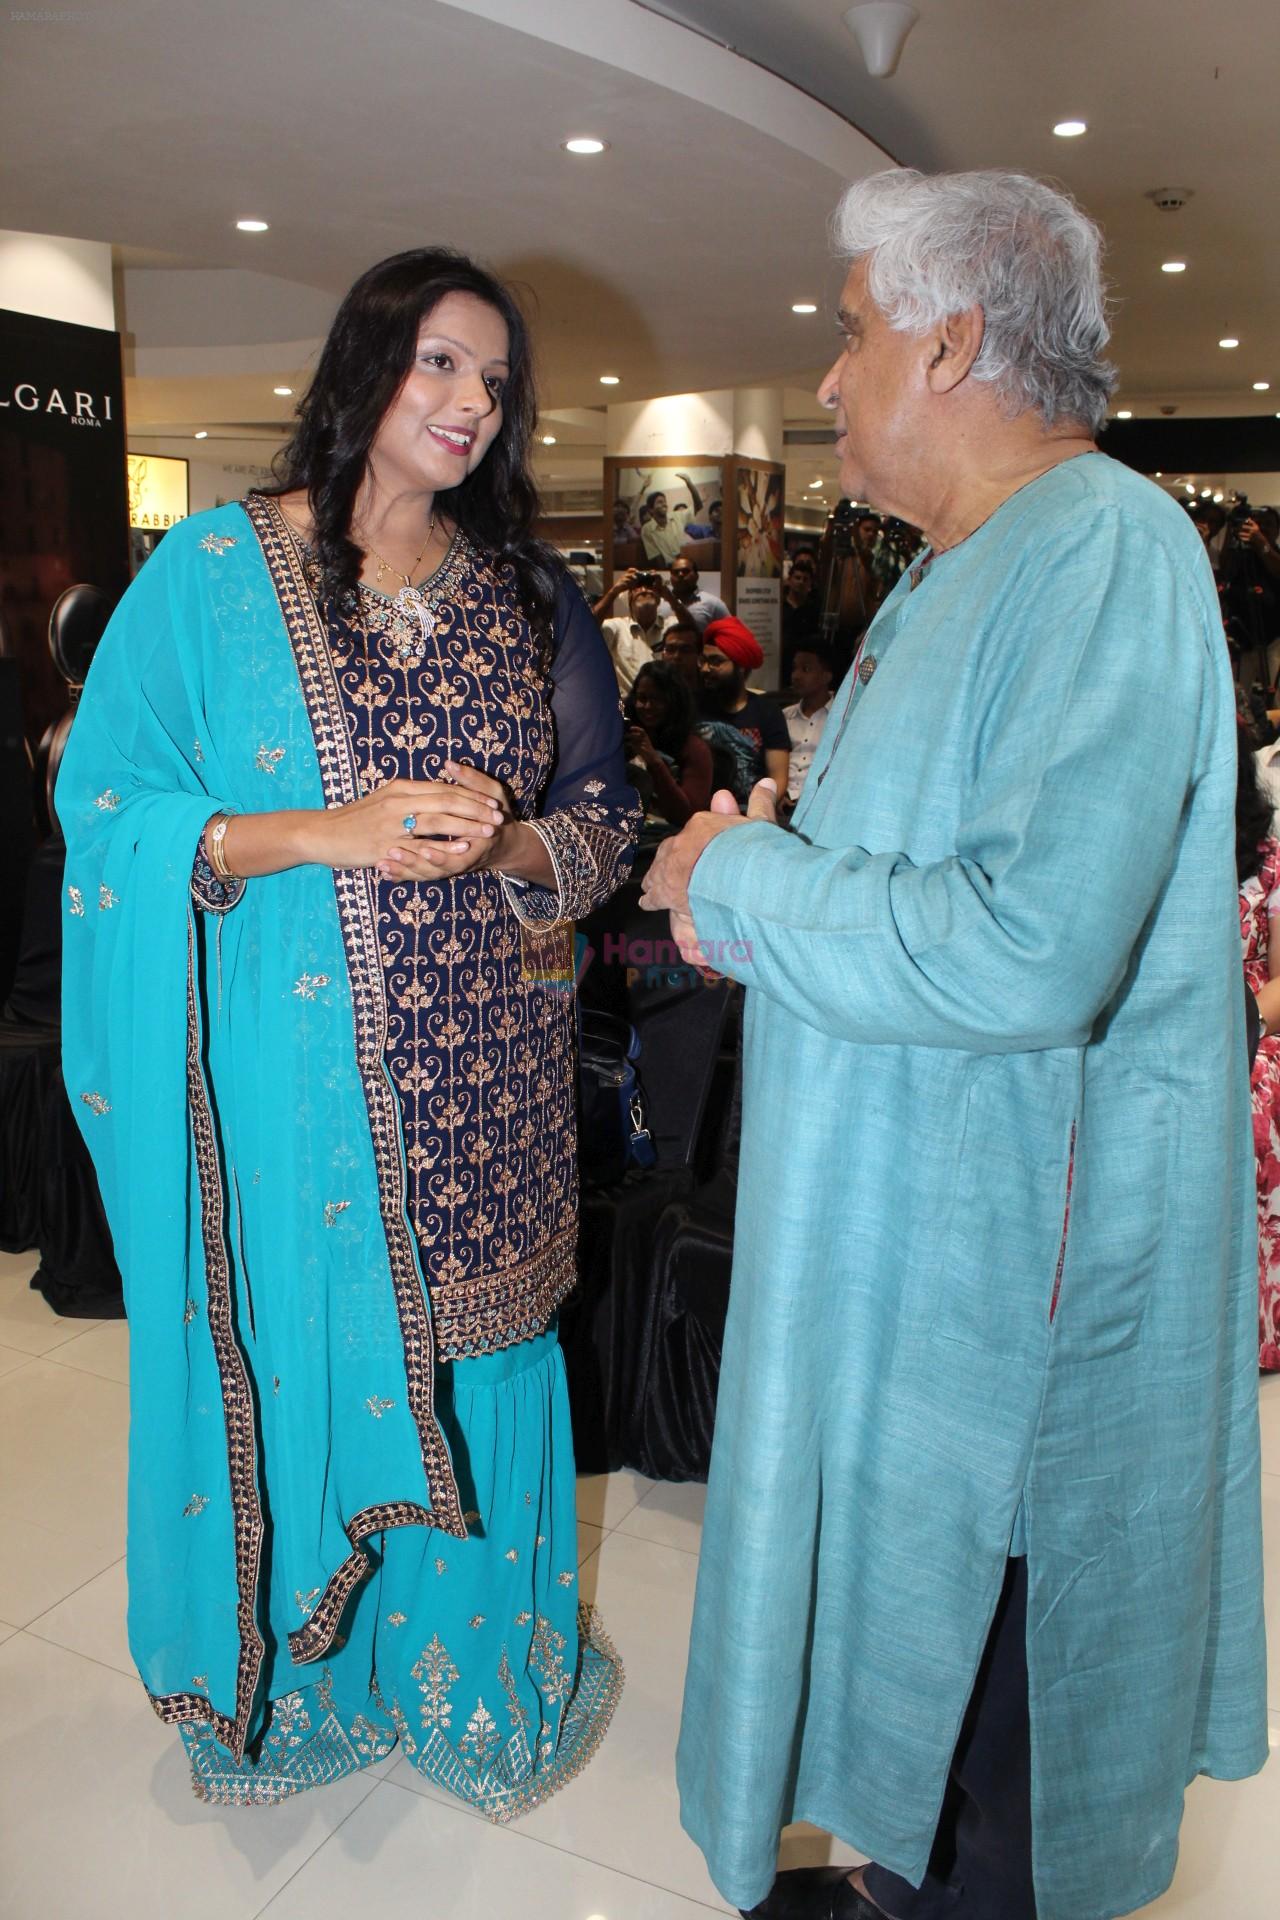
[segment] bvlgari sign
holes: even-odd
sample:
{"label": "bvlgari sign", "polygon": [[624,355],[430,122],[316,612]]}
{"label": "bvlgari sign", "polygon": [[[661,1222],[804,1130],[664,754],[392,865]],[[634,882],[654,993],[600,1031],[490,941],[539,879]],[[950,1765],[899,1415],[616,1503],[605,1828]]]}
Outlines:
{"label": "bvlgari sign", "polygon": [[24,729],[33,746],[65,706],[66,691],[50,660],[47,636],[51,608],[65,587],[88,582],[116,599],[128,581],[129,545],[124,406],[120,338],[113,332],[0,309],[0,582],[3,586],[3,615],[13,652],[19,657]]}
{"label": "bvlgari sign", "polygon": [[100,428],[112,421],[112,395],[108,393],[95,394],[78,389],[66,397],[56,385],[43,394],[37,385],[29,381],[19,381],[13,387],[11,397],[0,398],[0,409],[16,408],[27,413],[38,412],[61,415],[72,426]]}

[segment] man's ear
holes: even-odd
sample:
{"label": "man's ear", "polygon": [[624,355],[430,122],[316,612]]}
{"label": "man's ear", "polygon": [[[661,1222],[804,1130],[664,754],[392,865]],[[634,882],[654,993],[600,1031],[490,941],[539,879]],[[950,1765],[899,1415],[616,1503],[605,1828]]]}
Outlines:
{"label": "man's ear", "polygon": [[936,395],[953,392],[970,373],[981,349],[985,328],[983,309],[976,305],[945,318],[930,336],[931,357],[926,376],[929,387]]}

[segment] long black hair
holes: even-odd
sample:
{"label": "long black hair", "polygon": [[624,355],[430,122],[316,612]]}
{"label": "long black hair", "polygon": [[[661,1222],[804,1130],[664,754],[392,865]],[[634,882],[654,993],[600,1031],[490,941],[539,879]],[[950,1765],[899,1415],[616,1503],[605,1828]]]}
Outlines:
{"label": "long black hair", "polygon": [[528,325],[512,293],[500,280],[457,251],[441,247],[409,250],[387,258],[365,272],[347,292],[330,329],[313,379],[299,408],[294,434],[277,459],[275,493],[306,490],[325,598],[346,611],[353,604],[363,557],[350,535],[352,513],[376,434],[412,367],[422,323],[444,296],[456,292],[474,295],[500,314],[509,332],[509,374],[503,390],[503,424],[482,462],[457,485],[436,495],[437,509],[455,522],[475,545],[514,570],[520,602],[548,657],[552,617],[564,570],[550,548],[533,535],[540,504],[528,457],[537,409]]}
{"label": "long black hair", "polygon": [[1238,883],[1242,884],[1261,870],[1264,858],[1263,844],[1273,834],[1273,814],[1270,800],[1262,790],[1257,774],[1252,735],[1242,723],[1237,726],[1238,756],[1238,774],[1236,808],[1236,855]]}
{"label": "long black hair", "polygon": [[666,704],[666,717],[652,736],[655,748],[673,758],[678,756],[697,722],[697,709],[693,693],[684,677],[668,664],[659,661],[642,664],[624,704],[624,710],[629,723],[638,724],[635,711],[635,695],[642,681],[648,680],[656,685]]}

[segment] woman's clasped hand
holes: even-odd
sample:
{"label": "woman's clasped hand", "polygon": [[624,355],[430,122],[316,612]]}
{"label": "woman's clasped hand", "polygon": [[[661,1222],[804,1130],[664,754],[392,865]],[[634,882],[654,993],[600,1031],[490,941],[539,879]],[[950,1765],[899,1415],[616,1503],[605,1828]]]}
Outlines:
{"label": "woman's clasped hand", "polygon": [[491,864],[503,827],[514,818],[508,794],[499,782],[477,770],[449,762],[446,780],[428,781],[398,778],[386,782],[354,802],[319,814],[314,826],[316,861],[337,868],[376,868],[380,875],[429,880],[450,876]]}

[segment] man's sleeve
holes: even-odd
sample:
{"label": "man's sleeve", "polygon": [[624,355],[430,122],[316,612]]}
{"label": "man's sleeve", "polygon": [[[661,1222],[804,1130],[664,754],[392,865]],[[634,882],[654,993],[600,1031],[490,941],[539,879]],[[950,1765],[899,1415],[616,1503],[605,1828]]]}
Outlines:
{"label": "man's sleeve", "polygon": [[764,749],[790,751],[791,747],[790,731],[785,717],[774,701],[762,696],[758,716]]}
{"label": "man's sleeve", "polygon": [[[1001,1052],[1082,1044],[1117,988],[1169,871],[1194,778],[1204,700],[1226,698],[1226,663],[1183,562],[1106,510],[1016,596],[1017,619],[974,744],[975,776],[952,855],[918,867],[904,853],[817,847],[765,823],[748,823],[719,833],[695,865],[689,892],[695,926],[709,965],[777,999],[817,1029],[846,1040]],[[1229,905],[1233,823],[1222,818],[1224,900]]]}

